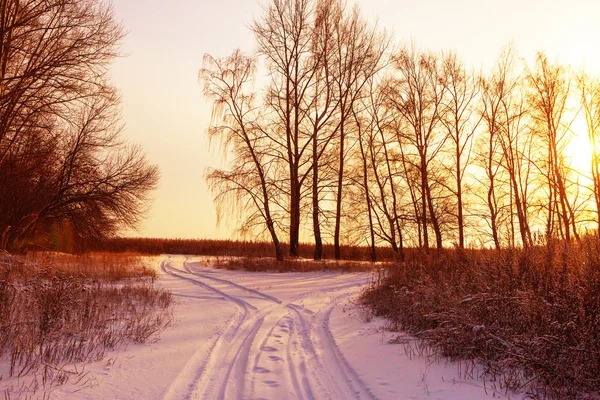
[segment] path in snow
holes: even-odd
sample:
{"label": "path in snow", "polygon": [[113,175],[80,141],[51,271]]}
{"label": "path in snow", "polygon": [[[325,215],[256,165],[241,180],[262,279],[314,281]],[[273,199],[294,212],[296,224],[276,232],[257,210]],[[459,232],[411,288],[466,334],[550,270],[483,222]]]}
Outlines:
{"label": "path in snow", "polygon": [[[198,286],[219,296],[236,307],[236,311],[226,325],[225,329],[217,335],[207,355],[180,372],[184,376],[194,376],[188,369],[200,371],[196,382],[187,382],[181,379],[176,380],[166,393],[165,399],[175,399],[189,389],[187,397],[193,399],[282,399],[286,398],[313,399],[331,398],[336,399],[364,398],[371,399],[376,398],[343,357],[332,336],[328,324],[330,312],[341,300],[357,294],[367,282],[368,274],[355,274],[337,275],[334,284],[327,279],[317,280],[309,278],[310,283],[300,279],[292,281],[281,279],[271,291],[279,295],[274,295],[225,279],[227,272],[204,268],[200,263],[180,258],[170,258],[161,262],[161,270],[165,273]],[[260,279],[261,273],[254,277]]]}
{"label": "path in snow", "polygon": [[282,273],[217,270],[204,265],[200,257],[169,256],[154,259],[160,273],[157,284],[170,290],[176,300],[173,323],[156,342],[139,345],[130,345],[126,351],[109,353],[104,361],[86,366],[91,382],[85,387],[62,386],[52,391],[51,398],[90,399],[161,399],[168,400],[233,399],[335,399],[445,399],[449,400],[506,397],[493,391],[481,381],[463,378],[456,365],[406,355],[404,346],[388,344],[391,334],[380,329],[386,321],[376,319],[366,324],[359,316],[353,302],[372,276],[368,273],[338,273],[332,272]]}

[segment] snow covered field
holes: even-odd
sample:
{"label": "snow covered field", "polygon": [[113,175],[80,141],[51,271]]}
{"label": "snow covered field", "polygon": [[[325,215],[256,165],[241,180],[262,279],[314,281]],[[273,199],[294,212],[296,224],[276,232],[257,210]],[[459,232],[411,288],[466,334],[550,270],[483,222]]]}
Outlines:
{"label": "snow covered field", "polygon": [[154,260],[161,272],[159,284],[171,290],[176,298],[175,315],[172,326],[162,333],[159,341],[142,345],[131,345],[126,351],[112,353],[103,361],[87,366],[89,381],[85,387],[64,386],[52,390],[52,398],[91,399],[408,399],[481,399],[506,396],[492,391],[482,381],[466,379],[457,365],[404,355],[405,346],[388,344],[393,334],[382,330],[383,320],[364,321],[353,301],[370,278],[369,273],[255,273],[212,269],[202,264],[197,257],[169,256]]}

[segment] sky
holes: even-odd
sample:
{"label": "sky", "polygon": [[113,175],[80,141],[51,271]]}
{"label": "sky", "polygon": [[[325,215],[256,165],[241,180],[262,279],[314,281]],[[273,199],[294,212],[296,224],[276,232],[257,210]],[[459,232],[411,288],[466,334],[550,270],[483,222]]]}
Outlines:
{"label": "sky", "polygon": [[[254,42],[248,26],[259,17],[267,0],[113,0],[115,15],[128,33],[122,44],[123,56],[115,61],[111,70],[112,80],[121,92],[125,140],[142,145],[150,162],[161,168],[161,184],[154,193],[150,211],[138,230],[126,234],[147,237],[192,238],[230,238],[235,227],[224,220],[218,228],[215,207],[203,176],[207,168],[222,166],[223,159],[217,146],[210,146],[206,135],[210,114],[210,103],[202,98],[202,89],[198,81],[198,73],[205,53],[218,57],[228,56],[236,47],[248,52],[254,51]],[[357,0],[364,15],[392,33],[398,44],[414,42],[422,49],[454,51],[472,68],[488,71],[505,45],[512,43],[520,55],[530,62],[538,51],[544,51],[551,60],[585,69],[590,74],[600,76],[600,24],[595,20],[600,13],[600,0]]]}

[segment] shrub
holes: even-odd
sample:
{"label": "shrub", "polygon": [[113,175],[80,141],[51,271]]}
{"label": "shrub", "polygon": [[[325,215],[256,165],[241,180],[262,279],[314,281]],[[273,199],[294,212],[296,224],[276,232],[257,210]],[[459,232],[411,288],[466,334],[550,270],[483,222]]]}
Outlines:
{"label": "shrub", "polygon": [[[79,370],[75,364],[101,360],[107,350],[124,347],[129,342],[142,343],[150,339],[167,326],[171,319],[170,307],[172,300],[170,292],[154,287],[152,283],[138,280],[113,283],[117,276],[140,277],[140,269],[130,268],[104,273],[92,265],[88,272],[84,264],[77,265],[73,261],[82,259],[59,256],[48,264],[33,264],[23,259],[5,255],[0,258],[0,361],[8,363],[8,373],[3,379],[29,377],[32,381],[27,390],[35,393],[40,388],[45,390],[56,384],[65,383],[72,375],[82,379],[83,369]],[[22,383],[17,392],[23,391]],[[8,389],[4,396],[11,396]],[[129,266],[138,264],[132,261]],[[69,364],[72,368],[65,368]]]}
{"label": "shrub", "polygon": [[377,314],[391,319],[397,328],[414,335],[421,343],[454,360],[477,360],[482,366],[487,379],[499,380],[505,388],[527,391],[534,398],[577,398],[583,393],[597,392],[600,387],[600,239],[587,237],[580,243],[553,242],[546,246],[524,250],[476,251],[446,250],[430,256],[416,256],[403,264],[394,265],[362,295],[362,301],[372,306]]}

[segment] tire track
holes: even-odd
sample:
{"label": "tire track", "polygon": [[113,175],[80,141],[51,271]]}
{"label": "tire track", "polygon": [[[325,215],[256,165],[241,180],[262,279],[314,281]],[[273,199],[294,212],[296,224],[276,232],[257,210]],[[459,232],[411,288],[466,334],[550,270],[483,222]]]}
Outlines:
{"label": "tire track", "polygon": [[333,308],[337,306],[342,299],[356,295],[356,290],[332,298],[329,304],[322,310],[311,314],[310,321],[302,314],[307,311],[304,307],[293,304],[288,304],[288,308],[292,310],[302,328],[300,338],[303,344],[301,348],[305,351],[304,359],[308,360],[309,366],[322,396],[332,399],[344,398],[369,399],[376,400],[377,398],[361,379],[358,374],[349,364],[342,354],[334,339],[329,327],[329,319]]}
{"label": "tire track", "polygon": [[[210,371],[214,371],[218,366],[220,359],[219,355],[227,345],[233,341],[244,322],[248,319],[250,310],[256,310],[256,308],[243,300],[237,299],[219,290],[192,278],[182,275],[184,272],[170,265],[170,257],[161,262],[160,267],[162,271],[169,275],[186,281],[218,294],[235,305],[237,309],[236,315],[229,320],[225,329],[216,339],[210,348],[207,355],[204,359],[199,360],[197,355],[193,356],[189,363],[182,370],[165,395],[163,399],[178,399],[179,393],[183,390],[187,391],[186,399],[193,398],[195,392],[194,385],[197,389],[198,384],[202,384],[207,390],[211,388],[209,376]],[[194,375],[192,381],[188,381],[192,373]]]}
{"label": "tire track", "polygon": [[328,359],[335,359],[333,365],[338,367],[348,386],[353,391],[356,398],[366,398],[375,400],[377,398],[368,387],[361,379],[356,371],[350,365],[341,352],[336,342],[330,329],[329,324],[331,313],[340,300],[354,295],[354,293],[347,295],[343,295],[338,298],[325,310],[317,314],[317,333],[326,350],[332,356]]}
{"label": "tire track", "polygon": [[248,309],[257,310],[257,308],[244,300],[234,297],[201,281],[182,275],[183,274],[188,274],[188,272],[171,266],[165,266],[164,261],[161,265],[161,269],[166,273],[172,276],[174,276],[187,281],[193,284],[200,286],[229,300],[244,308]]}
{"label": "tire track", "polygon": [[232,324],[233,328],[227,330],[225,334],[219,337],[211,350],[207,361],[202,369],[191,393],[187,398],[197,399],[202,398],[206,399],[245,398],[246,378],[247,365],[253,342],[266,316],[273,312],[273,308],[282,304],[279,299],[223,279],[203,276],[199,277],[230,285],[234,288],[251,292],[271,301],[272,304],[259,310],[253,305],[244,300],[216,288],[206,283],[194,278],[197,274],[192,271],[179,269],[162,262],[161,269],[166,273],[207,289],[238,305],[242,310],[242,318],[237,320]]}
{"label": "tire track", "polygon": [[[299,397],[309,400],[314,400],[315,398],[310,384],[306,366],[306,352],[303,348],[302,344],[304,336],[302,332],[298,332],[299,327],[297,327],[293,316],[291,316],[290,337],[295,337],[299,340],[295,342],[288,349],[288,354],[289,368],[294,371],[297,369],[301,378],[298,387],[298,392],[301,396]],[[294,357],[291,356],[291,352],[292,348],[299,359],[296,364],[294,361]],[[306,327],[302,325],[302,329],[306,329]]]}
{"label": "tire track", "polygon": [[237,288],[257,295],[280,305],[282,302],[281,300],[273,296],[266,294],[255,289],[252,289],[238,284],[231,281],[215,277],[191,270],[188,261],[188,257],[184,262],[184,266],[187,272],[196,276],[197,276],[214,281],[232,286]]}
{"label": "tire track", "polygon": [[[376,398],[344,358],[336,344],[329,327],[329,320],[333,308],[343,299],[356,294],[358,286],[363,286],[364,282],[353,281],[330,287],[315,289],[300,293],[284,302],[276,297],[222,278],[212,276],[191,268],[186,257],[182,264],[184,269],[177,268],[171,264],[171,258],[163,260],[160,265],[162,272],[188,282],[216,294],[236,307],[236,315],[229,320],[225,329],[216,339],[205,357],[195,357],[182,371],[164,398],[175,398],[176,389],[185,389],[187,399],[243,399],[260,397],[265,394],[272,398],[288,397],[293,392],[298,399],[313,400],[317,398],[357,398],[372,399]],[[232,293],[231,290],[248,292],[270,302],[258,307]],[[329,300],[324,306],[318,302],[320,308],[315,312],[295,302],[314,299],[321,300],[323,296]],[[289,384],[281,388],[281,378]],[[209,281],[225,286],[216,288]],[[303,284],[300,279],[296,286]],[[333,297],[338,291],[343,293]]]}
{"label": "tire track", "polygon": [[[234,392],[238,395],[236,398],[240,399],[244,397],[244,390],[246,378],[246,370],[248,362],[251,346],[258,331],[264,321],[264,317],[257,319],[254,323],[246,335],[244,335],[242,343],[237,349],[224,378],[218,395],[219,399],[226,399],[226,392],[229,387],[234,386],[235,388]],[[235,368],[235,376],[231,385],[229,384],[231,373]]]}

